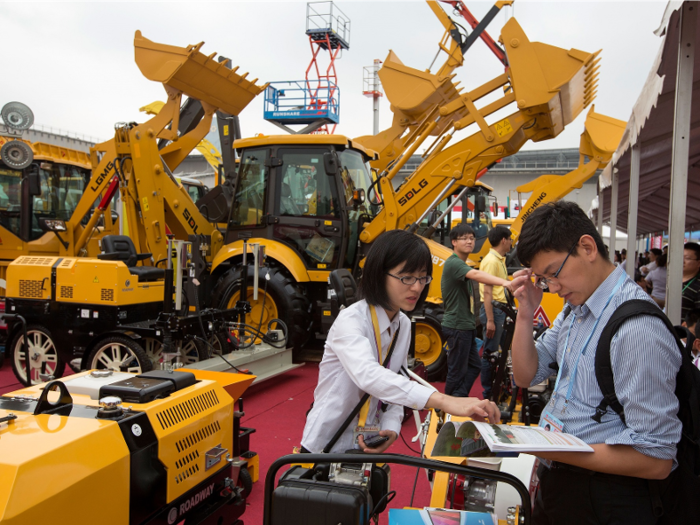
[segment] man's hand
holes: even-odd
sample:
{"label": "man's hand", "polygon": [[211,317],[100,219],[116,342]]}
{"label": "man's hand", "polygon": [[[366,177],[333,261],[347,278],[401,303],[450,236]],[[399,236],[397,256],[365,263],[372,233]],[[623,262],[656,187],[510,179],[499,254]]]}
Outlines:
{"label": "man's hand", "polygon": [[488,321],[487,319],[486,330],[486,338],[490,339],[494,337],[496,330],[495,323],[493,319],[489,319]]}
{"label": "man's hand", "polygon": [[514,278],[511,283],[513,296],[519,301],[519,312],[528,314],[531,316],[542,301],[543,294],[543,290],[535,286],[532,280],[532,271],[528,269],[518,271],[514,274]]}
{"label": "man's hand", "polygon": [[361,434],[358,438],[358,444],[360,445],[360,449],[365,453],[379,454],[385,451],[399,436],[393,431],[389,430],[381,430],[379,433],[380,436],[385,437],[390,437],[387,441],[375,448],[370,448],[366,447],[363,436]]}

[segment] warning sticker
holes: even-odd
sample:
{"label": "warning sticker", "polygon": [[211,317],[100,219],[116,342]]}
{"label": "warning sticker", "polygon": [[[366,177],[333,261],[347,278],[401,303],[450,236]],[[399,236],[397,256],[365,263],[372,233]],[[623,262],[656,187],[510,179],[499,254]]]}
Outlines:
{"label": "warning sticker", "polygon": [[550,326],[550,321],[543,307],[540,305],[535,311],[533,317],[533,327],[537,327],[541,325],[548,327]]}
{"label": "warning sticker", "polygon": [[508,134],[513,132],[513,129],[509,120],[505,119],[499,122],[494,125],[495,130],[499,137],[502,137]]}
{"label": "warning sticker", "polygon": [[143,197],[143,207],[145,212],[149,211],[149,206],[147,197]]}
{"label": "warning sticker", "polygon": [[98,277],[96,275],[93,281],[93,283],[99,283]]}

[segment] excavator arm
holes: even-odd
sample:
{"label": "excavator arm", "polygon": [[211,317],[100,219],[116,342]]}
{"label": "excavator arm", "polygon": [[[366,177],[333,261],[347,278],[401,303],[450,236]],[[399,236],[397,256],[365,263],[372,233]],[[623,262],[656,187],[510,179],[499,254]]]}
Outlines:
{"label": "excavator arm", "polygon": [[[477,125],[478,131],[448,148],[439,142],[428,154],[426,159],[398,190],[394,191],[391,181],[398,171],[395,167],[379,182],[383,197],[384,207],[362,233],[360,238],[363,243],[370,243],[382,232],[396,228],[403,228],[420,221],[446,197],[461,187],[474,185],[478,174],[501,158],[514,154],[529,140],[536,142],[555,137],[593,100],[596,77],[597,54],[574,50],[566,50],[529,40],[515,19],[510,19],[502,30],[501,41],[505,43],[510,67],[506,72],[481,86],[439,107],[437,111],[441,117],[452,118],[455,130]],[[518,109],[506,118],[490,125],[486,121],[486,117],[514,103]],[[474,103],[497,91],[501,97],[479,109]],[[423,133],[429,134],[438,124],[434,121]]]}
{"label": "excavator arm", "polygon": [[[137,125],[125,124],[117,127],[114,138],[93,148],[90,153],[94,168],[89,190],[98,196],[118,177],[132,239],[138,252],[151,252],[156,260],[167,256],[167,234],[172,233],[176,238],[187,239],[191,234],[209,236],[213,254],[223,244],[223,237],[214,224],[210,223],[194,205],[188,193],[171,173],[201,141],[210,130],[213,114],[219,109],[236,116],[267,86],[256,86],[256,80],[246,81],[247,73],[239,75],[225,64],[214,60],[215,53],[207,57],[199,51],[204,43],[184,48],[156,43],[144,38],[138,30],[134,40],[136,64],[147,79],[163,83],[168,98],[158,113],[145,123]],[[177,135],[183,95],[199,100],[204,111],[200,121],[185,134]],[[76,242],[74,248],[77,253],[87,240],[99,217],[99,208]],[[77,212],[81,218],[88,212],[95,197],[82,200]],[[158,140],[170,141],[162,149],[158,148]]]}
{"label": "excavator arm", "polygon": [[579,188],[599,170],[604,168],[610,161],[622,137],[627,123],[595,112],[593,105],[587,114],[584,131],[581,136],[579,165],[576,169],[565,175],[543,175],[517,188],[518,193],[532,193],[510,228],[513,241],[517,241],[523,225],[530,214],[541,205],[560,200],[574,189]]}
{"label": "excavator arm", "polygon": [[[378,74],[394,115],[391,126],[377,134],[359,137],[353,140],[379,153],[379,159],[371,163],[372,167],[380,172],[399,168],[431,135],[443,148],[451,138],[450,134],[445,135],[450,129],[454,121],[462,118],[467,114],[463,111],[454,111],[448,116],[441,116],[437,111],[439,107],[460,98],[459,82],[453,83],[453,71],[463,64],[463,54],[467,37],[461,33],[454,21],[448,16],[437,1],[430,0],[426,2],[446,30],[439,44],[439,52],[443,51],[448,56],[436,74],[405,66],[394,52],[390,51]],[[481,36],[486,42],[492,40],[485,30],[486,22],[473,35]],[[510,5],[510,1],[496,3],[493,9],[497,13],[503,5]],[[460,12],[466,13],[475,21],[464,5],[459,2],[463,6]]]}

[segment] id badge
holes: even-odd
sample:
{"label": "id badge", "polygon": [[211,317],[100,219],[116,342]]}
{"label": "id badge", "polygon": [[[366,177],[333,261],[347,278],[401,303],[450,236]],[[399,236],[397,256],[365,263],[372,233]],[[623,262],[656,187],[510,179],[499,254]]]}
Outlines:
{"label": "id badge", "polygon": [[359,449],[359,444],[358,439],[361,434],[365,442],[370,439],[378,435],[381,429],[380,426],[376,425],[369,426],[359,426],[355,427],[353,434],[353,445],[355,449]]}
{"label": "id badge", "polygon": [[[539,426],[543,428],[548,431],[557,432],[563,432],[564,425],[562,421],[557,418],[549,411],[544,411],[540,417]],[[547,468],[551,468],[552,461],[541,458],[538,458],[540,462],[544,464]]]}

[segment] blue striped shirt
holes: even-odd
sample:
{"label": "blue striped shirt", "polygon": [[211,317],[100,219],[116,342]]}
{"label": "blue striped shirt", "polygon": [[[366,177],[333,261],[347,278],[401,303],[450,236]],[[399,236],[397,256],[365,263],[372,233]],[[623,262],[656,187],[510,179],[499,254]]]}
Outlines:
{"label": "blue striped shirt", "polygon": [[[531,385],[539,384],[554,373],[549,364],[555,361],[563,368],[558,387],[546,409],[564,423],[564,432],[575,435],[589,444],[627,445],[648,456],[660,459],[675,459],[676,447],[681,435],[681,424],[677,416],[679,405],[675,392],[676,378],[681,362],[681,355],[673,337],[660,319],[644,316],[635,317],[623,323],[611,342],[611,359],[616,394],[624,409],[626,423],[609,407],[600,424],[591,419],[603,397],[595,376],[594,362],[599,337],[612,314],[621,303],[631,299],[643,299],[655,304],[639,286],[627,276],[605,309],[605,304],[625,271],[617,267],[582,306],[572,306],[571,313],[565,318],[563,312],[557,317],[552,327],[540,337],[536,344],[539,359],[537,372]],[[570,398],[565,408],[565,401],[575,364],[581,354]],[[584,353],[584,345],[599,316],[600,320]],[[568,349],[565,342],[570,329]]]}

